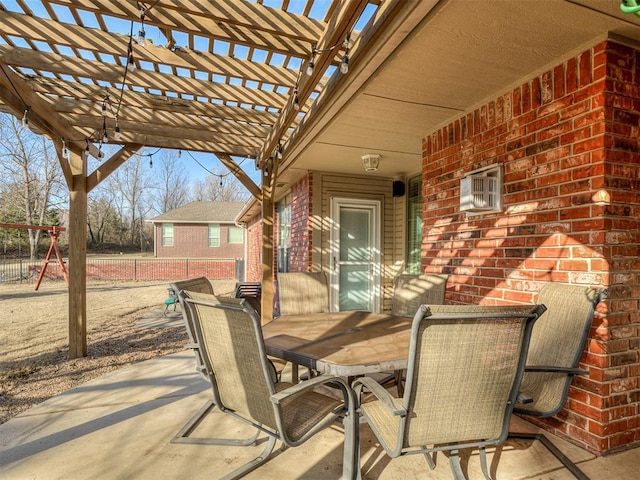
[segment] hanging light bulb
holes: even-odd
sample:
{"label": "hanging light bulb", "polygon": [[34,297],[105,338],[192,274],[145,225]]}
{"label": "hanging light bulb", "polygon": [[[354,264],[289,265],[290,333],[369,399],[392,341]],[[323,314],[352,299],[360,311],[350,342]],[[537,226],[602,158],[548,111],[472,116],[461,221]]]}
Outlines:
{"label": "hanging light bulb", "polygon": [[299,110],[300,108],[298,94],[298,90],[297,86],[296,86],[293,91],[293,105],[295,110]]}
{"label": "hanging light bulb", "polygon": [[180,149],[178,152],[178,158],[181,158],[182,156],[182,152]]}
{"label": "hanging light bulb", "polygon": [[137,42],[139,46],[144,48],[146,45],[146,32],[145,34],[144,26],[142,25],[138,33],[138,37]]}
{"label": "hanging light bulb", "polygon": [[128,56],[127,63],[126,67],[129,72],[133,72],[136,68],[134,60],[133,54],[131,51]]}
{"label": "hanging light bulb", "polygon": [[149,167],[151,170],[153,167],[153,165],[152,156],[150,156]]}
{"label": "hanging light bulb", "polygon": [[29,119],[28,118],[29,107],[27,107],[24,111],[23,118],[22,116],[21,124],[23,128],[28,128]]}
{"label": "hanging light bulb", "polygon": [[62,146],[63,144],[62,152],[62,156],[63,158],[68,160],[70,157],[70,153],[67,147],[64,139],[62,139]]}
{"label": "hanging light bulb", "polygon": [[276,155],[278,159],[278,160],[282,160],[283,156],[281,143],[279,142],[278,141],[278,145],[276,149]]}
{"label": "hanging light bulb", "polygon": [[90,151],[89,141],[88,138],[85,139],[86,143],[85,152],[87,153],[91,152]]}
{"label": "hanging light bulb", "polygon": [[221,175],[220,178],[220,185],[219,183],[220,188],[223,188],[223,179]]}
{"label": "hanging light bulb", "polygon": [[116,124],[114,130],[114,139],[119,140],[121,139],[121,135],[120,128],[116,120]]}
{"label": "hanging light bulb", "polygon": [[103,132],[102,142],[104,143],[108,143],[109,140],[107,131],[106,128]]}
{"label": "hanging light bulb", "polygon": [[315,66],[315,64],[313,60],[310,60],[308,63],[306,70],[306,74],[307,76],[311,76],[313,74],[313,70]]}
{"label": "hanging light bulb", "polygon": [[345,53],[345,55],[343,57],[340,68],[340,72],[343,74],[344,74],[348,73],[349,65],[349,57],[347,53]]}

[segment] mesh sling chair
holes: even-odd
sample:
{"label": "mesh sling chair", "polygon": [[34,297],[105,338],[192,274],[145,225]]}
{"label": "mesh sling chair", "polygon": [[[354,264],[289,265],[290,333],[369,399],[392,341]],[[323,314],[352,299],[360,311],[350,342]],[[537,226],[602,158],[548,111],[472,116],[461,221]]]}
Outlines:
{"label": "mesh sling chair", "polygon": [[[278,291],[280,315],[293,315],[329,312],[329,298],[327,277],[324,272],[283,272],[278,274]],[[299,378],[297,363],[292,363],[292,378],[295,379]],[[310,369],[309,371],[310,376],[314,374]]]}
{"label": "mesh sling chair", "polygon": [[[596,306],[608,292],[603,289],[597,290],[586,286],[548,283],[541,290],[538,297],[538,303],[543,303],[549,310],[534,327],[523,380],[520,390],[523,403],[518,403],[514,409],[515,413],[541,417],[551,417],[562,409],[567,400],[570,385],[574,376],[588,374],[588,371],[577,368],[591,327]],[[528,434],[510,433],[511,438],[538,440],[577,478],[583,480],[589,478],[543,434]]]}
{"label": "mesh sling chair", "polygon": [[[181,307],[183,318],[189,341],[185,348],[189,348],[193,351],[196,362],[196,369],[209,381],[210,376],[204,361],[196,336],[192,313],[184,303],[190,292],[201,293],[210,296],[214,296],[214,289],[210,281],[204,276],[172,283],[171,286],[177,294]],[[215,407],[213,400],[209,399],[204,404],[189,420],[172,439],[172,443],[196,443],[230,445],[249,445],[254,443],[258,433],[251,437],[244,439],[219,439],[190,437],[191,433],[208,413]],[[273,361],[269,361],[272,376],[276,381],[285,365],[278,359],[279,371]]]}
{"label": "mesh sling chair", "polygon": [[384,450],[391,458],[412,454],[424,454],[430,469],[436,468],[431,453],[439,451],[448,451],[452,471],[457,480],[465,479],[457,452],[461,449],[479,448],[482,470],[485,477],[490,479],[487,463],[485,447],[502,443],[507,437],[510,417],[523,373],[530,333],[534,322],[546,309],[543,305],[495,307],[471,306],[458,309],[449,305],[431,308],[423,304],[415,314],[412,326],[405,392],[401,398],[397,398],[370,377],[357,378],[353,384],[359,398],[363,388],[371,392],[376,400],[359,405],[363,423],[369,424]]}
{"label": "mesh sling chair", "polygon": [[[445,274],[401,274],[396,277],[394,281],[394,289],[391,313],[395,315],[410,317],[414,316],[420,305],[440,305],[444,304],[446,290],[446,286],[449,275]],[[403,370],[395,371],[393,377],[387,377],[381,382],[386,384],[391,381],[395,381],[399,396],[403,396]]]}
{"label": "mesh sling chair", "polygon": [[[239,478],[266,462],[275,445],[276,440],[280,440],[286,447],[297,447],[321,430],[330,426],[337,420],[343,420],[345,434],[343,464],[343,479],[355,479],[357,474],[356,464],[358,421],[353,393],[346,382],[338,377],[323,375],[295,385],[274,382],[265,352],[260,320],[244,299],[226,299],[193,293],[184,301],[191,312],[205,364],[210,375],[214,403],[223,412],[247,423],[270,436],[266,446],[261,455],[221,478],[228,480]],[[340,390],[342,398],[338,399],[318,393],[314,389],[320,385],[329,386]]]}

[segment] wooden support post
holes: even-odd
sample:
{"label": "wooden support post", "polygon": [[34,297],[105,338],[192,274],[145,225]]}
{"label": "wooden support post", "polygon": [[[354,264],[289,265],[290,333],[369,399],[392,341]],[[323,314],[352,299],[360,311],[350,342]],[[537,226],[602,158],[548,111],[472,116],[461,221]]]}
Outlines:
{"label": "wooden support post", "polygon": [[275,300],[274,275],[273,267],[274,261],[274,196],[276,179],[278,174],[279,164],[277,157],[274,156],[266,160],[263,165],[262,200],[262,280],[261,315],[262,325],[273,320],[273,312]]}
{"label": "wooden support post", "polygon": [[69,359],[87,356],[87,342],[86,275],[87,231],[87,162],[84,156],[72,152],[70,162],[73,177],[73,181],[70,187],[69,234]]}

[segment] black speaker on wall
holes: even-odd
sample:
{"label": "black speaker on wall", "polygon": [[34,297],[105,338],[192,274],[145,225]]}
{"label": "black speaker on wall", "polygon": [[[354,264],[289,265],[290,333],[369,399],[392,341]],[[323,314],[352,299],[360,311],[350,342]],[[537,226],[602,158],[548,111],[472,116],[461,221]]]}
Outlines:
{"label": "black speaker on wall", "polygon": [[393,197],[401,197],[405,195],[405,185],[404,181],[398,180],[394,180],[392,184],[392,193]]}

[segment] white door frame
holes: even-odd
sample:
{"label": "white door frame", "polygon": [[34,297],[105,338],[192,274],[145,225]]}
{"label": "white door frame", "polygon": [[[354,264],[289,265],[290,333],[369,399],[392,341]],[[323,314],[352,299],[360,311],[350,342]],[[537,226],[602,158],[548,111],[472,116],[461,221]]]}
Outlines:
{"label": "white door frame", "polygon": [[369,310],[376,313],[380,312],[381,260],[381,200],[338,197],[331,197],[330,208],[330,240],[329,263],[330,307],[331,311],[339,311],[339,305],[340,257],[339,252],[340,244],[340,209],[344,207],[369,210],[370,214],[370,237],[371,257],[370,262],[371,286],[369,294]]}

